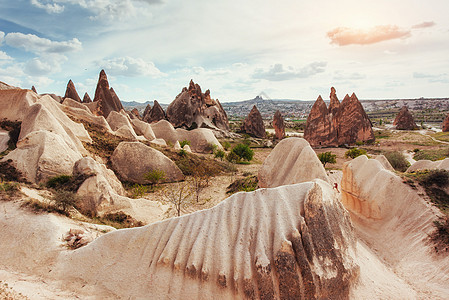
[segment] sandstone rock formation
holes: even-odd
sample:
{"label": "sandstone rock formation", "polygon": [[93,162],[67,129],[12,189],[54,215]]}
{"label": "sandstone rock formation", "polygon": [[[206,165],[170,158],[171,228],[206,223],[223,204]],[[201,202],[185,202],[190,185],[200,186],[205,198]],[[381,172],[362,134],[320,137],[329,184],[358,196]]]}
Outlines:
{"label": "sandstone rock formation", "polygon": [[164,111],[156,99],[154,102],[152,109],[149,103],[147,106],[142,117],[143,121],[150,123],[158,122],[158,121],[166,119],[166,116]]}
{"label": "sandstone rock formation", "polygon": [[176,128],[181,127],[188,129],[189,128],[203,128],[220,129],[226,131],[230,130],[227,116],[219,101],[215,100],[210,97],[210,91],[208,90],[203,94],[199,85],[190,80],[189,88],[184,87],[182,91],[168,107],[166,114],[167,118]]}
{"label": "sandstone rock formation", "polygon": [[354,144],[358,141],[372,141],[375,139],[371,123],[360,102],[354,93],[350,98],[347,94],[343,101],[339,104],[335,89],[331,87],[331,92],[330,97],[331,101],[328,109],[320,95],[314,104],[308,117],[304,133],[304,137],[313,147],[322,146],[336,146],[346,144]]}
{"label": "sandstone rock formation", "polygon": [[37,94],[29,90],[19,89],[0,89],[0,119],[7,119],[13,121],[22,121],[28,109],[32,104],[36,102],[39,97]]}
{"label": "sandstone rock formation", "polygon": [[141,118],[139,111],[135,108],[133,108],[130,113],[132,114],[129,116],[133,116],[138,119],[142,119]]}
{"label": "sandstone rock formation", "polygon": [[403,106],[396,117],[393,123],[393,124],[397,130],[414,130],[418,128],[416,124],[412,115],[406,106]]}
{"label": "sandstone rock formation", "polygon": [[285,127],[284,120],[279,110],[277,110],[274,115],[272,123],[273,126],[275,131],[275,138],[281,140],[279,139],[283,139],[285,136]]}
{"label": "sandstone rock formation", "polygon": [[[325,298],[348,299],[351,287],[358,279],[358,266],[351,257],[356,245],[348,215],[339,202],[332,197],[332,189],[328,184],[318,181],[233,195],[216,207],[193,214],[156,223],[148,226],[122,232],[118,231],[102,236],[93,243],[68,254],[65,260],[60,260],[52,274],[69,281],[74,280],[89,284],[95,283],[99,293],[106,297],[156,298],[193,299],[301,299]],[[85,267],[77,267],[82,262]]]}
{"label": "sandstone rock formation", "polygon": [[31,89],[31,90],[37,94],[37,91],[34,85],[33,85]]}
{"label": "sandstone rock formation", "polygon": [[65,94],[64,99],[66,98],[70,98],[78,102],[81,102],[81,100],[77,92],[74,84],[71,79],[70,81],[68,82]]}
{"label": "sandstone rock formation", "polygon": [[149,141],[151,141],[155,139],[156,138],[152,129],[151,125],[146,122],[142,121],[138,119],[132,119],[131,122],[135,131],[137,135],[143,136]]}
{"label": "sandstone rock formation", "polygon": [[259,111],[255,105],[254,105],[252,109],[246,119],[244,120],[242,125],[240,129],[241,132],[246,133],[252,136],[259,138],[266,138],[266,133],[265,128],[262,117]]}
{"label": "sandstone rock formation", "polygon": [[414,163],[408,168],[406,172],[414,172],[422,170],[426,170],[443,169],[449,171],[449,158],[444,158],[446,159],[436,161],[424,160],[419,160]]}
{"label": "sandstone rock formation", "polygon": [[395,172],[394,168],[392,166],[388,160],[384,155],[372,155],[370,158],[374,159],[380,162],[385,169],[389,171]]}
{"label": "sandstone rock formation", "polygon": [[298,183],[319,179],[328,182],[328,178],[325,170],[322,164],[319,160],[316,154],[305,139],[292,137],[283,140],[276,146],[265,160],[258,174],[259,186],[263,188],[269,188]]}
{"label": "sandstone rock formation", "polygon": [[20,89],[19,88],[9,85],[1,81],[0,82],[0,90],[16,89]]}
{"label": "sandstone rock formation", "polygon": [[443,132],[448,132],[449,130],[449,113],[448,113],[443,121],[442,125],[441,127]]}
{"label": "sandstone rock formation", "polygon": [[82,102],[85,103],[91,103],[92,101],[90,97],[87,92],[84,94],[84,96]]}
{"label": "sandstone rock formation", "polygon": [[95,93],[95,97],[94,98],[92,107],[93,111],[96,115],[101,115],[107,118],[110,112],[113,111],[119,112],[123,107],[118,97],[113,89],[109,85],[108,81],[107,76],[104,70],[101,70]]}
{"label": "sandstone rock formation", "polygon": [[153,170],[164,171],[165,175],[165,179],[161,182],[173,182],[183,180],[184,176],[176,164],[159,151],[154,149],[139,142],[122,142],[116,148],[111,158],[112,167],[122,180],[135,183],[143,184],[151,182],[144,178],[144,174]]}
{"label": "sandstone rock formation", "polygon": [[0,128],[0,153],[8,149],[8,143],[10,139],[9,132],[4,130]]}

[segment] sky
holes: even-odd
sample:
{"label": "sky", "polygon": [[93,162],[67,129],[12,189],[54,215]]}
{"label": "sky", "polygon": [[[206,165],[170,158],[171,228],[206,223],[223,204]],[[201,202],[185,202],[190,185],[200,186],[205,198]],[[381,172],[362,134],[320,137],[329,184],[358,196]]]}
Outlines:
{"label": "sky", "polygon": [[210,89],[212,98],[226,102],[252,99],[262,92],[274,99],[315,100],[319,95],[328,100],[331,86],[335,86],[339,99],[354,91],[360,99],[385,99],[431,97],[449,97],[449,0],[388,0],[366,1],[362,0],[318,1],[292,0],[238,0],[216,1],[212,0],[1,0],[0,5],[0,81],[24,88],[34,85],[39,93],[53,93],[64,96],[68,80],[72,79],[82,99],[85,91],[93,98],[100,69],[106,70],[109,81],[121,100],[143,102],[155,99],[162,103],[170,103],[192,79],[201,86],[202,90]]}

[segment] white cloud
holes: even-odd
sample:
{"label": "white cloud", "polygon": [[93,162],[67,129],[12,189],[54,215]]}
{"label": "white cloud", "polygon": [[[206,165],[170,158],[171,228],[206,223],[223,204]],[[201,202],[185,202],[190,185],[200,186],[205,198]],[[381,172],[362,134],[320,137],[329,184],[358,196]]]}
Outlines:
{"label": "white cloud", "polygon": [[340,71],[336,71],[334,76],[334,80],[359,80],[364,79],[367,77],[365,76],[367,75],[356,72],[350,73]]}
{"label": "white cloud", "polygon": [[81,50],[82,48],[82,43],[76,38],[71,39],[73,40],[59,42],[50,40],[45,38],[42,38],[32,34],[25,34],[17,32],[12,33],[8,33],[5,37],[6,45],[17,48],[22,48],[29,52],[38,53],[38,54],[45,53],[62,53]]}
{"label": "white cloud", "polygon": [[419,29],[432,27],[436,25],[436,23],[432,21],[426,21],[428,22],[423,22],[415,25],[411,27],[414,29]]}
{"label": "white cloud", "polygon": [[4,32],[0,31],[0,46],[2,44],[5,34]]}
{"label": "white cloud", "polygon": [[0,64],[2,60],[12,60],[12,57],[11,57],[4,52],[2,51],[0,51]]}
{"label": "white cloud", "polygon": [[270,67],[270,69],[266,71],[261,68],[256,69],[252,75],[252,78],[257,79],[265,79],[271,81],[280,81],[293,79],[298,78],[305,78],[310,77],[316,74],[324,72],[327,64],[326,62],[314,62],[299,69],[294,69],[296,68],[290,66],[285,69],[282,64],[276,64]]}
{"label": "white cloud", "polygon": [[431,74],[418,72],[414,72],[413,75],[414,78],[419,79],[429,79],[427,80],[431,83],[449,83],[449,77],[447,73],[435,74]]}
{"label": "white cloud", "polygon": [[134,58],[127,56],[101,61],[99,62],[100,66],[109,74],[114,75],[120,75],[130,77],[143,76],[147,76],[155,78],[165,76],[154,64],[153,62],[147,62],[140,58]]}
{"label": "white cloud", "polygon": [[31,0],[31,4],[35,6],[36,7],[43,9],[48,13],[60,13],[64,11],[64,6],[60,5],[59,5],[56,3],[42,3],[38,1],[40,0]]}
{"label": "white cloud", "polygon": [[57,54],[49,54],[37,57],[27,62],[25,65],[24,71],[29,75],[38,76],[48,75],[48,74],[60,72],[62,68],[61,67],[62,63],[68,60],[65,56]]}
{"label": "white cloud", "polygon": [[331,44],[336,44],[342,46],[353,44],[363,45],[372,44],[388,40],[396,39],[403,38],[401,39],[407,38],[411,36],[411,31],[402,29],[395,25],[383,25],[374,27],[368,30],[358,29],[354,29],[346,27],[338,27],[333,30],[328,32],[327,35],[331,40]]}

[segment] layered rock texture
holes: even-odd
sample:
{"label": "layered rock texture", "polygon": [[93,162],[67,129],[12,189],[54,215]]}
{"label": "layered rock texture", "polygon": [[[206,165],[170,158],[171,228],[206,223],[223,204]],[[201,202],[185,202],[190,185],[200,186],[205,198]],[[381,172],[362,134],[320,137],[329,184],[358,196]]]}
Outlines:
{"label": "layered rock texture", "polygon": [[109,85],[108,81],[107,76],[104,70],[101,70],[95,93],[95,96],[91,106],[90,107],[96,115],[104,116],[106,118],[108,117],[110,112],[113,111],[119,112],[120,110],[124,109],[118,97],[113,89]]}
{"label": "layered rock texture", "polygon": [[71,79],[70,81],[68,82],[64,98],[62,99],[70,98],[78,102],[82,102],[77,92],[74,84]]}
{"label": "layered rock texture", "polygon": [[412,115],[406,106],[403,106],[396,117],[393,123],[396,129],[401,130],[414,130],[418,128],[416,124]]}
{"label": "layered rock texture", "polygon": [[152,109],[148,103],[147,107],[146,107],[142,118],[144,122],[153,123],[158,122],[158,121],[166,119],[166,116],[164,111],[156,99],[154,102]]}
{"label": "layered rock texture", "polygon": [[278,139],[283,139],[285,136],[285,126],[283,117],[279,110],[277,110],[274,115],[272,123],[273,128],[274,126],[275,134],[275,138]]}
{"label": "layered rock texture", "polygon": [[336,95],[336,90],[332,87],[330,97],[330,103],[328,108],[320,95],[314,104],[308,117],[304,133],[304,137],[313,147],[326,146],[336,146],[346,144],[354,144],[358,141],[373,141],[375,138],[371,123],[360,102],[354,93],[350,98],[347,94],[341,104]]}
{"label": "layered rock texture", "polygon": [[228,131],[229,127],[228,119],[226,113],[218,100],[215,100],[210,97],[210,91],[208,90],[203,94],[200,86],[191,80],[188,88],[184,87],[182,91],[167,108],[166,114],[167,120],[171,122],[175,128],[182,127],[187,129],[192,128],[203,128],[218,129]]}
{"label": "layered rock texture", "polygon": [[299,183],[309,181],[317,178],[322,180],[328,182],[328,178],[325,169],[314,151],[305,139],[292,137],[283,140],[277,145],[265,160],[258,174],[259,186],[264,188],[279,187],[277,186]]}
{"label": "layered rock texture", "polygon": [[262,117],[259,111],[255,105],[254,105],[246,119],[244,120],[240,130],[242,132],[258,138],[266,138],[266,133],[265,128]]}
{"label": "layered rock texture", "polygon": [[[340,203],[333,198],[331,187],[322,180],[249,193],[239,193],[229,198],[216,207],[189,215],[157,223],[130,231],[112,233],[99,238],[96,242],[69,254],[66,260],[60,262],[53,273],[66,280],[81,280],[87,283],[94,283],[103,296],[140,298],[151,297],[157,299],[304,299],[326,298],[347,299],[352,285],[358,277],[358,267],[350,255],[356,249],[349,218]],[[75,267],[81,263],[84,267]]]}
{"label": "layered rock texture", "polygon": [[408,168],[406,172],[414,172],[422,170],[426,170],[443,169],[449,171],[449,158],[444,158],[446,159],[436,161],[426,160],[419,160],[414,163]]}

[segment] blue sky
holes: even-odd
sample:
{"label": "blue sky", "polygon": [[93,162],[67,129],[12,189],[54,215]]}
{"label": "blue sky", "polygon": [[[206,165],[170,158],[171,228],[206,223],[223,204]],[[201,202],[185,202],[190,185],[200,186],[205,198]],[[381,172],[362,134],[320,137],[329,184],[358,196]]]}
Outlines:
{"label": "blue sky", "polygon": [[200,84],[203,90],[210,89],[212,97],[224,102],[250,99],[263,92],[274,98],[313,100],[320,94],[327,100],[332,85],[341,100],[346,93],[354,92],[362,99],[437,97],[449,97],[449,2],[442,0],[419,1],[415,0],[375,1],[348,0],[338,1],[305,1],[281,0],[275,1],[153,0],[9,0],[0,2],[0,81],[25,88],[35,85],[39,93],[64,94],[68,80],[72,79],[81,97],[87,91],[92,98],[100,70],[105,69],[111,85],[122,100],[143,102],[156,99],[163,103],[170,103],[191,79]]}

